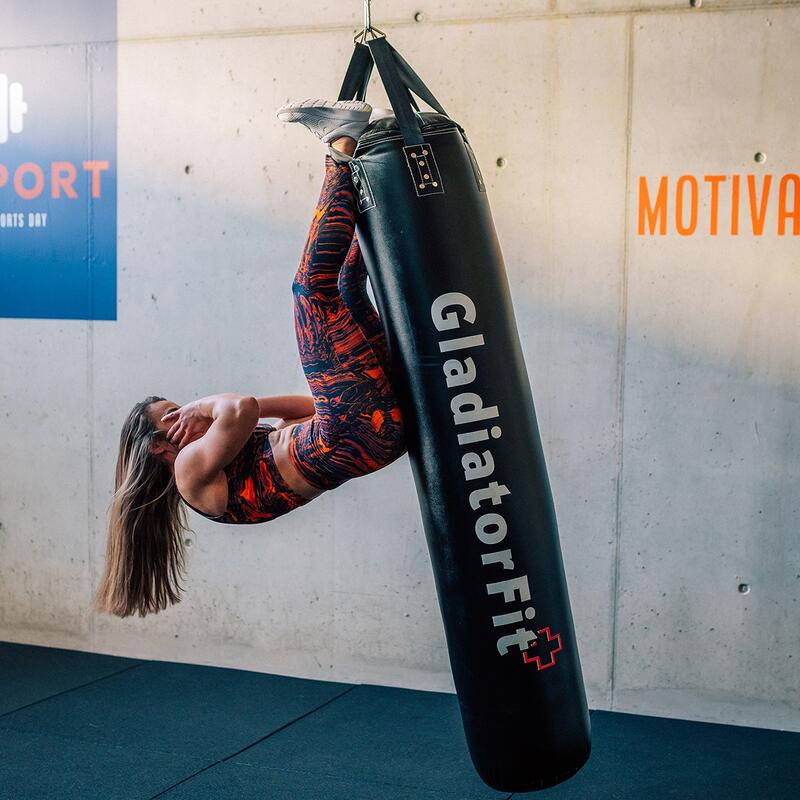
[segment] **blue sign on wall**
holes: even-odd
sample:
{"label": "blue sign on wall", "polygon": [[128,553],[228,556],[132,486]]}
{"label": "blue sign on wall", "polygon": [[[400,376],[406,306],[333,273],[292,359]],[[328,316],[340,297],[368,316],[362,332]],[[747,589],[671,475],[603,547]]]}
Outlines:
{"label": "blue sign on wall", "polygon": [[0,15],[6,22],[0,35],[0,317],[116,320],[116,135],[117,103],[116,2],[109,0],[0,0]]}

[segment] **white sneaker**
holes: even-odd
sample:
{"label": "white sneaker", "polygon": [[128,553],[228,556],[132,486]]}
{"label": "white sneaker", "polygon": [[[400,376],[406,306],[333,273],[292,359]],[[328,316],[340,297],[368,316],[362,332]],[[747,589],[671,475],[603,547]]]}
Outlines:
{"label": "white sneaker", "polygon": [[364,101],[333,101],[321,99],[308,99],[300,101],[292,101],[279,108],[276,113],[279,120],[286,122],[299,122],[304,125],[326,144],[342,136],[349,136],[357,140],[369,123],[372,106]]}

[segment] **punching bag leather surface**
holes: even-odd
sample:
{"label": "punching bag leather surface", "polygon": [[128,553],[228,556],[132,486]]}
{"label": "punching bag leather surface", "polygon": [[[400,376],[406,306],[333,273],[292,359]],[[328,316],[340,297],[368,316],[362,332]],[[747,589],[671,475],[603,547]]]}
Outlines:
{"label": "punching bag leather surface", "polygon": [[[462,127],[452,120],[384,37],[357,46],[339,98],[363,97],[374,59],[396,116],[374,121],[360,139],[350,168],[359,199],[357,232],[390,348],[393,383],[406,421],[409,453],[446,633],[449,656],[471,758],[480,776],[489,786],[502,791],[527,791],[551,786],[571,776],[586,762],[590,752],[590,724],[550,489],[526,366],[523,358],[505,268],[480,170]],[[420,113],[408,89],[439,110]]]}

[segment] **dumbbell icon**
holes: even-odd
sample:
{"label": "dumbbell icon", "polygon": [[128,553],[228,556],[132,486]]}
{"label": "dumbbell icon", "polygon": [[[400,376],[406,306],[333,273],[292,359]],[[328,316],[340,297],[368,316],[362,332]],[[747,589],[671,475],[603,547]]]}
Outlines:
{"label": "dumbbell icon", "polygon": [[23,129],[23,116],[29,109],[23,98],[23,87],[19,82],[9,83],[8,75],[0,74],[0,144],[7,143],[10,133],[19,134]]}

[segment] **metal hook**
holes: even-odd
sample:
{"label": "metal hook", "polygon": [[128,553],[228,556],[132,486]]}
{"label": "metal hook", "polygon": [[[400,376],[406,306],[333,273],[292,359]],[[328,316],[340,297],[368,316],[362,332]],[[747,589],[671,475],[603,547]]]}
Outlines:
{"label": "metal hook", "polygon": [[385,33],[379,29],[371,25],[371,11],[370,6],[371,0],[364,0],[364,28],[358,32],[354,38],[354,42],[358,42],[360,40],[365,43],[369,34],[371,34],[373,38],[379,38],[376,33],[380,34],[385,37]]}

